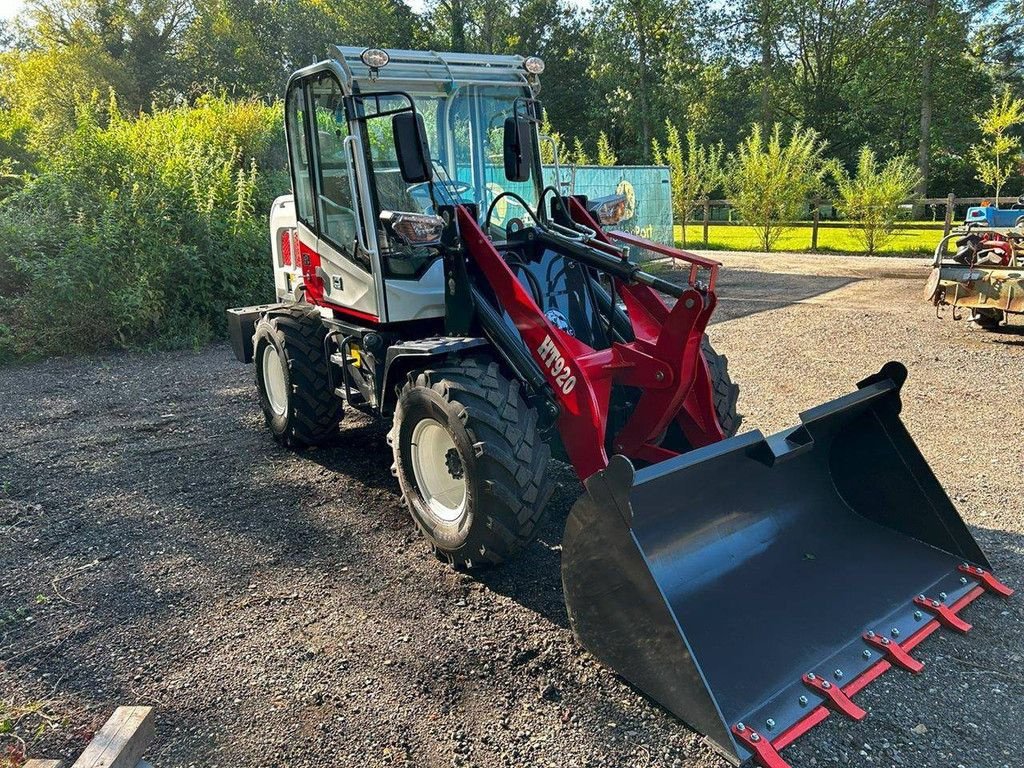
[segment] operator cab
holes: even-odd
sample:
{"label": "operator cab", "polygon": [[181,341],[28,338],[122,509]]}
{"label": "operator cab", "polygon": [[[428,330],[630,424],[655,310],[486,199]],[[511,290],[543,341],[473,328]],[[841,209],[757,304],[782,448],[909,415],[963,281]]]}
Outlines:
{"label": "operator cab", "polygon": [[531,226],[545,187],[538,132],[537,77],[544,67],[539,59],[514,56],[485,56],[335,47],[330,59],[297,72],[289,82],[286,100],[286,128],[292,177],[294,221],[273,228],[278,297],[311,301],[338,317],[388,324],[410,321],[439,321],[445,315],[444,274],[438,243],[443,223],[438,215],[456,205],[467,205],[501,249],[518,252],[509,257],[519,265],[529,262],[519,245],[504,243]]}

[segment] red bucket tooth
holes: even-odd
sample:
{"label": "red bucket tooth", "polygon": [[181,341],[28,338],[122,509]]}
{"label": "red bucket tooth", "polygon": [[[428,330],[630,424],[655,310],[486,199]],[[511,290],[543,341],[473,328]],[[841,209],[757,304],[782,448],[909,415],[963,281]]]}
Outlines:
{"label": "red bucket tooth", "polygon": [[867,712],[852,701],[842,690],[839,686],[811,673],[803,675],[803,682],[810,688],[826,698],[826,705],[846,716],[856,721],[866,718]]}
{"label": "red bucket tooth", "polygon": [[953,609],[938,600],[919,596],[914,599],[914,604],[920,608],[934,615],[935,619],[943,626],[949,629],[962,633],[968,632],[973,626],[959,617]]}
{"label": "red bucket tooth", "polygon": [[867,633],[863,635],[863,639],[877,649],[890,663],[914,674],[920,673],[924,669],[924,664],[910,655],[900,644],[890,640],[886,637],[880,636],[873,633]]}
{"label": "red bucket tooth", "polygon": [[1001,582],[990,572],[980,567],[972,566],[966,564],[962,564],[958,567],[958,571],[971,577],[976,580],[988,591],[998,596],[1005,597],[1009,597],[1014,594],[1014,590]]}

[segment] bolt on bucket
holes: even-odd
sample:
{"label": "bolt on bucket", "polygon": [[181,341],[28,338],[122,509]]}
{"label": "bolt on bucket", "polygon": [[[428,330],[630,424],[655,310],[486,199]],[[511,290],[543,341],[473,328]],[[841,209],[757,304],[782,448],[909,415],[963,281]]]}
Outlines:
{"label": "bolt on bucket", "polygon": [[852,393],[801,414],[801,426],[766,438],[758,431],[747,433],[637,471],[620,455],[586,482],[586,492],[571,510],[563,540],[562,573],[569,618],[578,640],[605,664],[706,737],[736,764],[753,757],[760,765],[783,765],[776,752],[833,711],[858,719],[865,715],[848,697],[890,667],[920,670],[908,650],[940,625],[959,620],[954,612],[982,592],[989,564],[901,422],[899,391],[907,375],[903,365],[891,362]]}

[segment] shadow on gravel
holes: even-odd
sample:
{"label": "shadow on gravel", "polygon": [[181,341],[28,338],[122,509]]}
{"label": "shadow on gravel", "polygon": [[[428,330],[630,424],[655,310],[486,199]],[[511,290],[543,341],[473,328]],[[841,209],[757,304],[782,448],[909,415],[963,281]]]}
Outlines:
{"label": "shadow on gravel", "polygon": [[852,283],[859,282],[859,278],[847,277],[782,274],[749,270],[723,269],[720,273],[716,291],[719,301],[711,323],[722,322],[780,308],[833,291]]}
{"label": "shadow on gravel", "polygon": [[342,423],[337,437],[329,444],[314,451],[307,452],[304,456],[330,471],[344,475],[361,484],[376,489],[397,492],[398,488],[397,482],[390,470],[393,460],[392,451],[386,440],[387,426],[379,420],[357,414],[348,413]]}

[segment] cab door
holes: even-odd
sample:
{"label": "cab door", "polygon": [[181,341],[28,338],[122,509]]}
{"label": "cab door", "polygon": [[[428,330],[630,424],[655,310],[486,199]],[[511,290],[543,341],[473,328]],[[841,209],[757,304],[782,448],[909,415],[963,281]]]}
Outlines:
{"label": "cab door", "polygon": [[359,182],[345,113],[341,88],[331,72],[320,72],[291,85],[286,102],[286,115],[300,249],[299,260],[302,267],[307,302],[337,310],[341,314],[373,322],[380,319],[374,252],[361,213],[360,190],[366,187]]}

